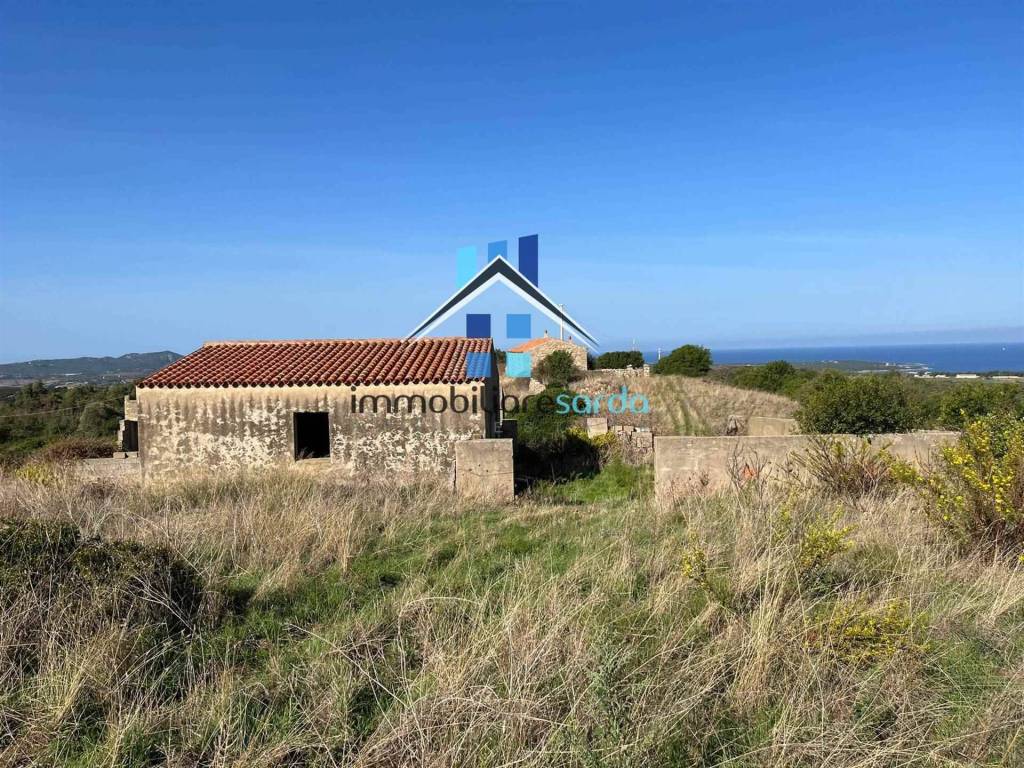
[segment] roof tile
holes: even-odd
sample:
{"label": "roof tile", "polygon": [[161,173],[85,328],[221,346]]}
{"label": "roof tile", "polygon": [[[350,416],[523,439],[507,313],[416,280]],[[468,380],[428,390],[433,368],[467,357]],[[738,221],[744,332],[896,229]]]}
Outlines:
{"label": "roof tile", "polygon": [[469,353],[491,353],[493,348],[491,339],[448,337],[410,340],[388,339],[211,342],[144,379],[138,387],[150,388],[312,385],[408,384],[439,383],[451,384],[482,380],[486,377],[467,375],[466,359]]}

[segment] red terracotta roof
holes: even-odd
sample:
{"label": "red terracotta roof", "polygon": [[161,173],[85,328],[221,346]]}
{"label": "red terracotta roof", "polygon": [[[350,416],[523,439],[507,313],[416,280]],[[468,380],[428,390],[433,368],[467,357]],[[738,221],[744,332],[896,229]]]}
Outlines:
{"label": "red terracotta roof", "polygon": [[409,340],[380,339],[208,342],[199,349],[144,379],[138,386],[144,388],[167,387],[214,387],[255,386],[444,383],[450,384],[484,380],[484,376],[467,376],[466,363],[468,352],[492,352],[492,341],[488,339],[450,337]]}
{"label": "red terracotta roof", "polygon": [[512,352],[525,352],[542,345],[545,343],[556,340],[550,337],[540,337],[542,338],[533,339],[522,343],[508,350]]}

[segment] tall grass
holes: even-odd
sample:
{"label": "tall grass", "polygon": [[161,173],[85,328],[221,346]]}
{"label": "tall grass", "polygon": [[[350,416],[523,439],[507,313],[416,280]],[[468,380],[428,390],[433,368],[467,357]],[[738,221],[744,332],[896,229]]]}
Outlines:
{"label": "tall grass", "polygon": [[730,386],[712,380],[679,376],[654,376],[636,379],[636,388],[649,394],[651,401],[651,416],[658,434],[712,435],[725,435],[730,415],[792,417],[799,407],[797,402],[780,395]]}
{"label": "tall grass", "polygon": [[[600,475],[592,488],[575,487],[571,504],[541,493],[504,507],[459,502],[439,488],[349,488],[293,476],[251,476],[153,489],[85,485],[68,478],[42,483],[7,481],[0,491],[0,515],[8,520],[61,521],[88,535],[161,547],[194,569],[205,588],[203,605],[184,627],[151,641],[143,623],[94,620],[71,633],[38,636],[39,664],[9,672],[0,701],[0,763],[92,765],[431,765],[555,766],[762,765],[886,766],[1019,765],[1024,758],[1024,568],[947,545],[913,507],[910,494],[876,495],[855,506],[807,492],[727,493],[659,507],[647,493],[620,494],[602,502]],[[31,603],[7,601],[0,629],[0,646],[7,655],[24,644],[11,619]],[[47,609],[74,624],[84,607],[56,597]]]}

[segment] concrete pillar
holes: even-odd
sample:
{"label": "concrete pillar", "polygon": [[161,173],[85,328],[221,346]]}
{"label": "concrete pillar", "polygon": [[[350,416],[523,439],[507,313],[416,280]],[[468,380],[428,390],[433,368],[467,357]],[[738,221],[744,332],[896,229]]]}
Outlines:
{"label": "concrete pillar", "polygon": [[513,441],[509,439],[473,439],[455,442],[455,482],[456,492],[462,496],[488,499],[498,501],[511,501],[514,497]]}

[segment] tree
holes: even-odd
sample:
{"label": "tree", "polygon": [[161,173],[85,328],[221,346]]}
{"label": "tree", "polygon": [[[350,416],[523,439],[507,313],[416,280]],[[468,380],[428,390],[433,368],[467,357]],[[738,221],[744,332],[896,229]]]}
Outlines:
{"label": "tree", "polygon": [[637,368],[642,368],[644,364],[643,354],[638,351],[613,351],[604,353],[598,356],[595,363],[595,367],[601,369],[625,369],[628,365]]}
{"label": "tree", "polygon": [[706,375],[712,366],[712,358],[709,348],[697,345],[684,345],[674,350],[667,356],[658,361],[651,370],[657,374],[667,374],[697,377]]}
{"label": "tree", "polygon": [[801,409],[796,414],[803,431],[810,433],[876,434],[908,431],[914,427],[914,414],[906,388],[899,374],[880,376],[847,376],[831,370],[823,373],[808,386]]}
{"label": "tree", "polygon": [[572,357],[569,353],[563,350],[558,350],[544,357],[541,361],[533,370],[533,377],[550,387],[564,387],[570,382],[581,378],[582,372],[576,367]]}

